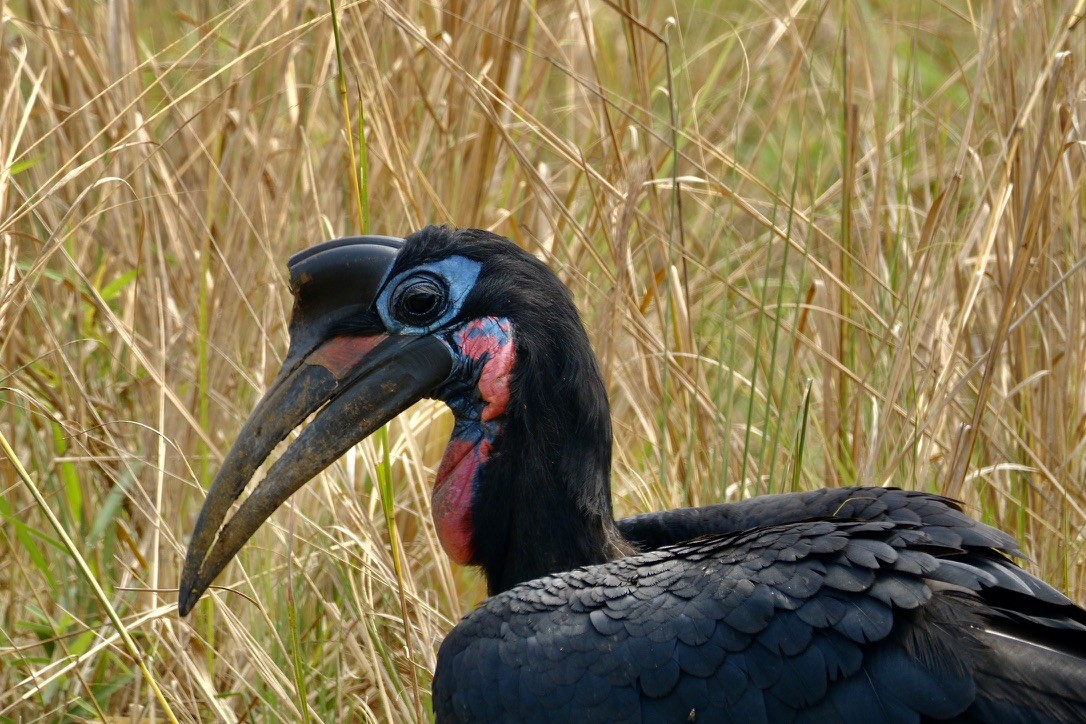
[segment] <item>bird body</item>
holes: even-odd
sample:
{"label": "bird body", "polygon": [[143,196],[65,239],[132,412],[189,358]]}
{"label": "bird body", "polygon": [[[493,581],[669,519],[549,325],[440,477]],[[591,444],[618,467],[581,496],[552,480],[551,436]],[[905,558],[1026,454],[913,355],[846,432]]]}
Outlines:
{"label": "bird body", "polygon": [[[1086,721],[1086,612],[1011,561],[1020,554],[1012,537],[966,516],[952,500],[922,493],[880,488],[821,490],[613,520],[610,493],[611,428],[603,381],[569,292],[544,263],[488,231],[427,228],[405,240],[366,237],[328,242],[292,257],[291,346],[280,375],[249,418],[216,478],[197,523],[182,577],[179,608],[183,615],[257,527],[299,486],[417,399],[428,396],[443,400],[456,416],[452,439],[438,471],[431,505],[439,538],[453,561],[483,570],[491,596],[451,631],[439,650],[433,700],[438,721],[933,721]],[[228,508],[276,444],[313,412],[317,414],[225,525]]]}
{"label": "bird body", "polygon": [[[912,502],[943,520],[892,520],[884,506],[864,504],[871,518],[816,518],[709,535],[601,564],[532,580],[490,598],[464,619],[442,643],[434,683],[434,704],[440,721],[683,721],[716,722],[863,721],[912,722],[943,719],[986,721],[1074,721],[1082,717],[1086,616],[1059,593],[1010,564],[998,551],[1010,552],[1006,536],[963,515],[936,497],[888,489],[837,489],[842,496],[897,498],[899,518]],[[1009,656],[1008,640],[1019,648]],[[1031,614],[1019,609],[1028,599]]]}

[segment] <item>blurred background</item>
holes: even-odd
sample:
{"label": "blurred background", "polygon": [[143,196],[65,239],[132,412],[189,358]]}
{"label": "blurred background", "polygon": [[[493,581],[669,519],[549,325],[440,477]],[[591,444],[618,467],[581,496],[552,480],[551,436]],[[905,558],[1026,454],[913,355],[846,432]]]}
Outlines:
{"label": "blurred background", "polygon": [[[290,302],[284,264],[289,254],[325,239],[362,232],[403,236],[429,223],[491,228],[546,260],[573,290],[609,385],[615,424],[614,488],[618,515],[824,486],[897,485],[961,498],[970,514],[1012,532],[1032,559],[1024,564],[1082,603],[1086,598],[1086,33],[1082,2],[571,2],[334,2],[250,0],[235,3],[11,0],[0,6],[0,430],[11,448],[0,459],[0,720],[397,721],[428,717],[430,677],[441,636],[486,594],[478,574],[449,565],[434,535],[428,494],[452,421],[437,403],[421,403],[389,426],[388,453],[367,441],[305,488],[260,531],[189,619],[176,617],[176,585],[187,539],[215,468],[285,353]],[[385,524],[377,472],[390,471],[396,539]],[[404,554],[403,576],[392,566],[392,545]]]}

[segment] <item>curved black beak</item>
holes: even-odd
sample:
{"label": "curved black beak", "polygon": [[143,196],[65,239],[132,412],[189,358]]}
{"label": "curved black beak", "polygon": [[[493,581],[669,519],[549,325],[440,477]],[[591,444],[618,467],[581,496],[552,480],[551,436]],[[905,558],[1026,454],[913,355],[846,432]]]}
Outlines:
{"label": "curved black beak", "polygon": [[[335,240],[298,253],[288,262],[295,302],[290,325],[291,343],[283,367],[244,425],[215,478],[196,523],[181,576],[178,611],[185,616],[214,579],[251,536],[290,495],[360,441],[415,402],[431,394],[448,376],[453,362],[449,349],[435,337],[414,335],[388,335],[372,307],[403,240],[373,236]],[[229,521],[225,522],[228,511],[262,463],[285,437],[315,411],[315,418],[281,456]]]}

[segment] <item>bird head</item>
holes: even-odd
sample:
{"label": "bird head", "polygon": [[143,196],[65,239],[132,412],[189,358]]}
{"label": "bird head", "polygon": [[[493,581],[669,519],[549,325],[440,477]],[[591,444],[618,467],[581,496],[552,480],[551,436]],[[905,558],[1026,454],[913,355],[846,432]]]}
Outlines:
{"label": "bird head", "polygon": [[[405,239],[368,236],[329,241],[293,255],[288,264],[294,304],[289,327],[290,343],[282,368],[245,423],[213,481],[195,527],[182,573],[178,609],[183,616],[262,523],[295,491],[355,445],[421,398],[442,399],[456,415],[453,435],[438,471],[431,503],[438,534],[449,556],[459,563],[482,565],[505,554],[493,549],[507,544],[512,507],[529,508],[534,500],[573,497],[575,506],[609,516],[610,426],[602,381],[568,290],[544,264],[509,241],[485,231],[429,227]],[[229,520],[228,511],[275,447],[311,415],[308,425],[275,462]],[[564,472],[563,441],[581,457],[574,470]],[[499,454],[511,437],[521,457]],[[485,481],[515,477],[505,488]]]}

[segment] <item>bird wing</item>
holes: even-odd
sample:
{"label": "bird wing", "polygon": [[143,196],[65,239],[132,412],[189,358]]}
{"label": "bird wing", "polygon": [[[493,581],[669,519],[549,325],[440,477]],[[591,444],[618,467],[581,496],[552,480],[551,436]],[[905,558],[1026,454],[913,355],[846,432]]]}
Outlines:
{"label": "bird wing", "polygon": [[1025,558],[1014,538],[1002,531],[966,515],[958,501],[931,493],[879,487],[847,487],[762,496],[737,502],[643,514],[619,520],[617,524],[624,537],[642,551],[678,544],[704,535],[738,533],[762,527],[787,524],[819,518],[910,523],[920,528],[932,541],[946,548],[959,548],[975,555],[974,565],[982,566],[997,578],[998,586],[1035,596],[1049,603],[1071,604],[1067,598],[1047,583],[1016,566],[1008,558]]}
{"label": "bird wing", "polygon": [[803,492],[759,496],[741,501],[700,507],[675,509],[638,515],[619,520],[617,524],[624,537],[642,550],[649,550],[690,540],[701,535],[717,533],[736,533],[757,528],[819,518],[837,518],[859,520],[888,520],[913,523],[923,527],[935,541],[951,547],[965,546],[991,548],[1013,555],[1022,555],[1012,536],[963,514],[959,501],[929,493],[882,487],[821,488]]}
{"label": "bird wing", "polygon": [[[451,632],[440,649],[433,691],[438,721],[861,721],[912,722],[927,718],[1000,715],[1008,720],[1071,720],[1086,704],[1086,617],[1065,599],[1052,602],[1016,588],[1021,572],[992,550],[986,554],[939,542],[916,522],[815,520],[704,538],[607,563],[533,580],[486,600]],[[1036,662],[1031,672],[1017,668],[1026,659]]]}

